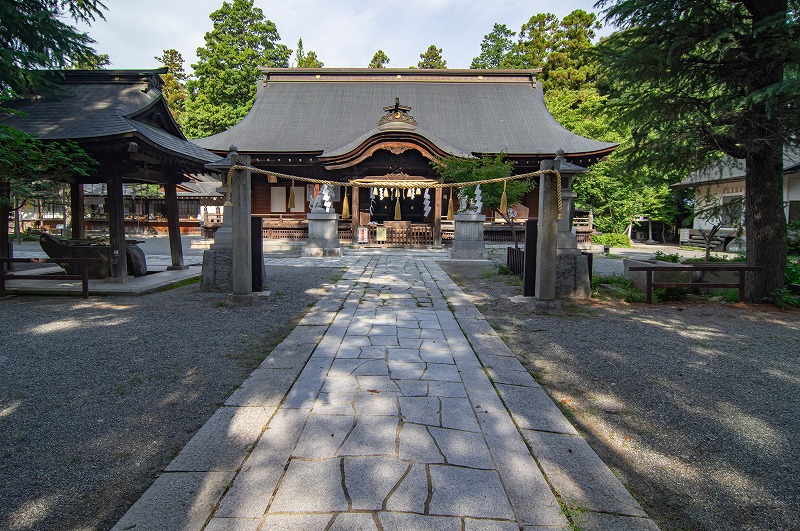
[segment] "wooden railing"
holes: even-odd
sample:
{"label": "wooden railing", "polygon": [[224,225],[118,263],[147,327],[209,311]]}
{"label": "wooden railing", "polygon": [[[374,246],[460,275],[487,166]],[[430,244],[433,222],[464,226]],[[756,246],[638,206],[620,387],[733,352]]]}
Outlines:
{"label": "wooden railing", "polygon": [[[82,284],[82,294],[83,298],[88,298],[88,268],[89,264],[103,261],[103,258],[0,258],[0,297],[5,297],[6,293],[6,280],[22,279],[23,280],[81,280]],[[9,273],[5,271],[5,264],[10,263],[37,263],[74,264],[80,267],[81,275],[56,274],[50,275],[37,275],[13,273]]]}

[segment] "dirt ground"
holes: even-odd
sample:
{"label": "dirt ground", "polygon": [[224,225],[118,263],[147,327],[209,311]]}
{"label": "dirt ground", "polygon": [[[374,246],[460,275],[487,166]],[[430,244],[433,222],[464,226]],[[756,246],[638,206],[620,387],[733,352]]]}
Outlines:
{"label": "dirt ground", "polygon": [[521,294],[521,281],[512,275],[498,275],[496,267],[443,261],[441,266],[471,298],[490,323],[662,529],[796,529],[800,520],[800,442],[796,434],[800,432],[800,311],[780,311],[774,307],[704,303],[631,304],[607,299],[563,304],[564,315],[538,315],[528,303],[512,304],[510,297]]}

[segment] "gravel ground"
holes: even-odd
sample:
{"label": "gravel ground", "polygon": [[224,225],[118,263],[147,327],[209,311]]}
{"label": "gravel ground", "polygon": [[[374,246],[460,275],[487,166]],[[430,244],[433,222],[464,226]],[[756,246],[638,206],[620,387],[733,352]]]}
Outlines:
{"label": "gravel ground", "polygon": [[[465,290],[504,340],[575,424],[602,459],[610,466],[662,529],[797,529],[800,521],[800,408],[800,313],[762,306],[674,303],[653,306],[612,301],[565,303],[563,317],[534,314],[530,305],[510,303],[509,297],[521,294],[521,283],[512,276],[497,276],[495,267],[444,261],[442,268]],[[594,268],[606,274],[622,269],[620,261],[599,257]]]}
{"label": "gravel ground", "polygon": [[197,284],[139,297],[93,297],[87,300],[61,297],[13,297],[0,301],[0,530],[51,529],[109,529],[142,494],[160,472],[230,394],[291,329],[306,309],[323,295],[338,268],[267,267],[269,295],[250,306],[226,306],[223,295],[200,291]]}

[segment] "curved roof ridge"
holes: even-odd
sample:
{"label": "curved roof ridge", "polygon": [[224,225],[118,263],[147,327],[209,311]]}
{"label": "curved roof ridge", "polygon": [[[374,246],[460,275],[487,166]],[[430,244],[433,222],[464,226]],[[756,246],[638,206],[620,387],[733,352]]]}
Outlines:
{"label": "curved roof ridge", "polygon": [[349,153],[370,139],[385,133],[403,133],[411,136],[418,135],[428,140],[445,152],[458,157],[471,158],[472,154],[451,145],[433,135],[424,129],[418,127],[412,130],[401,130],[383,129],[376,127],[342,146],[324,151],[320,156],[326,158],[340,156]]}

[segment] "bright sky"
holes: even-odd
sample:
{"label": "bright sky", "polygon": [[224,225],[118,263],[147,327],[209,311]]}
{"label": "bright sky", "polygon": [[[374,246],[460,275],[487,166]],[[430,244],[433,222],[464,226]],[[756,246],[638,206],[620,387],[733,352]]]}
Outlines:
{"label": "bright sky", "polygon": [[[381,48],[390,58],[389,67],[404,68],[417,64],[420,55],[433,43],[442,49],[448,68],[468,68],[473,58],[479,54],[482,37],[491,32],[494,23],[503,23],[516,32],[534,13],[551,12],[561,18],[577,8],[592,12],[595,0],[562,0],[557,2],[538,0],[402,0],[398,2],[375,0],[256,0],[255,5],[263,10],[265,17],[275,23],[283,44],[295,51],[298,39],[302,38],[305,51],[314,50],[327,67],[366,67],[376,51]],[[147,69],[161,66],[155,59],[164,49],[175,48],[183,55],[187,72],[196,60],[195,50],[204,45],[204,34],[212,28],[210,13],[220,8],[224,0],[106,0],[106,19],[95,22],[88,32],[97,42],[97,52],[109,54],[112,65],[108,68],[125,69]],[[601,35],[610,33],[604,29]]]}

